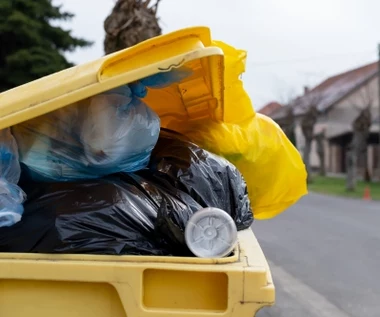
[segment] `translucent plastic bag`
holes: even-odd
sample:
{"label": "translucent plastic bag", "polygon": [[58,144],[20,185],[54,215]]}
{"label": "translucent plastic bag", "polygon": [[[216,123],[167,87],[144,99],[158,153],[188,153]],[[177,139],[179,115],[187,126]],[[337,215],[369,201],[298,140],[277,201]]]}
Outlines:
{"label": "translucent plastic bag", "polygon": [[4,227],[11,226],[20,221],[24,210],[22,204],[25,199],[25,194],[17,184],[20,178],[20,167],[18,159],[18,152],[17,145],[9,129],[0,130],[0,227]]}
{"label": "translucent plastic bag", "polygon": [[66,181],[95,178],[121,171],[128,172],[133,172],[144,168],[148,163],[151,151],[156,143],[159,134],[160,124],[159,117],[139,99],[146,95],[148,85],[157,88],[167,85],[174,81],[180,80],[189,75],[189,71],[183,69],[165,73],[160,73],[130,84],[99,94],[66,107],[20,124],[13,127],[13,132],[18,143],[20,152],[20,160],[25,166],[32,179],[42,181]]}

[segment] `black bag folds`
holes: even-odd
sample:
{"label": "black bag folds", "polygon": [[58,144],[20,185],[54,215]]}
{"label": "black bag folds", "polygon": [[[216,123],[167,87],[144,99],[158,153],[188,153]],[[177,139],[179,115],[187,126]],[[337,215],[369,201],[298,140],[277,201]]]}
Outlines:
{"label": "black bag folds", "polygon": [[152,153],[149,167],[153,179],[158,183],[165,184],[169,184],[182,191],[188,194],[194,199],[203,207],[214,207],[222,209],[232,216],[239,231],[250,227],[253,221],[253,214],[250,205],[248,194],[247,186],[241,174],[235,166],[223,158],[215,155],[203,149],[192,143],[185,137],[177,133],[162,128],[158,142]]}
{"label": "black bag folds", "polygon": [[239,230],[246,229],[252,224],[253,218],[247,193],[246,185],[241,175],[235,167],[227,161],[197,147],[182,136],[169,131],[161,131],[158,143],[152,154],[148,168],[133,174],[119,173],[102,179],[67,183],[38,183],[25,179],[20,184],[27,195],[27,200],[24,205],[25,212],[20,222],[11,227],[0,228],[0,252],[67,253],[122,255],[155,255],[192,256],[185,243],[184,232],[187,222],[193,214],[205,207],[216,207],[224,210],[232,216]]}
{"label": "black bag folds", "polygon": [[28,196],[24,216],[20,222],[11,227],[0,228],[0,252],[62,253],[106,254],[111,255],[191,255],[184,242],[172,244],[165,238],[171,236],[169,232],[160,233],[155,227],[159,205],[164,204],[164,209],[175,209],[178,215],[183,217],[178,221],[182,229],[188,216],[201,208],[191,197],[178,191],[170,192],[151,183],[136,175],[129,175],[125,174],[103,179],[70,183],[32,183],[24,188]]}

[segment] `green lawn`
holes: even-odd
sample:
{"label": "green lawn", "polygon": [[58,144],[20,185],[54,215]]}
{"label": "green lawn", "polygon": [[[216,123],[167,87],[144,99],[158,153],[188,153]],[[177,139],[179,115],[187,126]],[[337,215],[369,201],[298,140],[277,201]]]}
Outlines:
{"label": "green lawn", "polygon": [[314,176],[312,183],[308,186],[310,191],[315,192],[326,194],[355,198],[362,198],[364,192],[365,186],[369,186],[371,194],[373,200],[380,200],[380,182],[374,183],[370,183],[368,184],[361,181],[357,183],[357,187],[355,192],[347,192],[345,186],[345,179],[328,177]]}

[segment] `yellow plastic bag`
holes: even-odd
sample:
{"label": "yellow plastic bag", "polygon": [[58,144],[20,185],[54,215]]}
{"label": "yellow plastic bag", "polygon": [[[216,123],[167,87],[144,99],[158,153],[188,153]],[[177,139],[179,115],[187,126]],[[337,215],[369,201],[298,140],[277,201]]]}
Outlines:
{"label": "yellow plastic bag", "polygon": [[220,41],[215,41],[212,43],[222,49],[224,53],[224,62],[225,66],[224,79],[224,122],[234,122],[234,123],[243,121],[254,116],[255,112],[249,96],[244,89],[242,80],[240,79],[241,75],[245,70],[245,65],[247,54],[245,50],[239,50]]}
{"label": "yellow plastic bag", "polygon": [[300,155],[296,148],[291,143],[277,124],[269,118],[258,113],[252,118],[239,124],[208,121],[199,121],[180,130],[185,134],[195,143],[214,153],[224,157],[237,166],[247,182],[249,195],[254,213],[256,219],[266,219],[274,217],[294,203],[301,197],[307,193],[306,178],[306,170]]}
{"label": "yellow plastic bag", "polygon": [[240,79],[240,74],[244,72],[246,55],[244,51],[238,50],[221,42],[214,42],[214,44],[222,48],[225,55],[225,91],[224,122],[217,122],[210,119],[199,120],[173,125],[168,127],[186,135],[195,143],[212,152],[226,158],[238,167],[247,182],[250,200],[256,219],[269,219],[279,214],[307,193],[306,176],[306,169],[298,151],[288,139],[279,126],[271,119],[260,114],[256,114]]}

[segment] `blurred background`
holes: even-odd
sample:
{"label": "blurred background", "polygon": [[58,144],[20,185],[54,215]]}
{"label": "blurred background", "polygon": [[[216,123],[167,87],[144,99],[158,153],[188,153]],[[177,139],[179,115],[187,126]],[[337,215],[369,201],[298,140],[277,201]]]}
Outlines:
{"label": "blurred background", "polygon": [[[98,58],[103,55],[135,44],[150,37],[189,26],[202,25],[210,27],[214,38],[248,51],[246,71],[243,75],[244,84],[257,111],[269,116],[278,123],[302,155],[309,174],[310,194],[289,210],[273,220],[255,223],[253,227],[271,266],[277,288],[277,302],[275,307],[263,310],[259,316],[294,317],[380,317],[380,253],[378,249],[380,241],[380,148],[379,144],[380,100],[379,80],[380,4],[379,0],[270,0],[262,1],[192,0],[132,1],[124,0],[81,1],[75,0],[16,0],[0,0],[0,92],[64,68]],[[53,27],[42,28],[41,20]]]}
{"label": "blurred background", "polygon": [[[225,0],[192,1],[162,0],[159,5],[158,12],[159,23],[164,33],[188,26],[205,25],[211,27],[213,38],[222,40],[234,46],[248,51],[247,69],[244,75],[244,81],[253,101],[255,108],[259,109],[272,100],[287,98],[302,92],[305,85],[312,86],[333,75],[377,60],[378,31],[380,24],[377,14],[380,9],[380,3],[375,0],[356,1],[352,0],[327,0],[311,1],[294,0],[282,1],[278,0],[254,1],[237,0],[232,3]],[[101,0],[90,8],[86,2],[73,0],[56,0],[56,4],[62,4],[64,9],[74,13],[76,18],[62,25],[73,30],[73,34],[89,39],[95,42],[91,48],[74,52],[67,55],[70,60],[80,63],[103,55],[103,44],[104,32],[103,23],[115,4],[116,0]]]}

